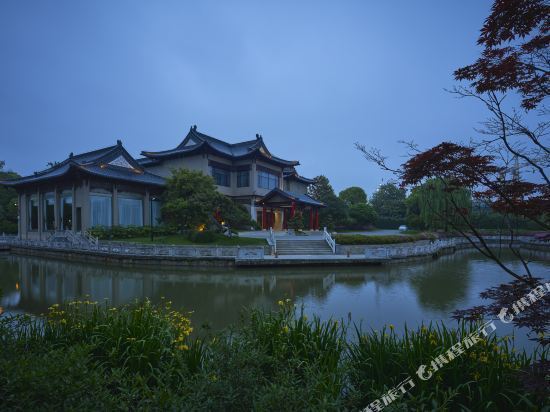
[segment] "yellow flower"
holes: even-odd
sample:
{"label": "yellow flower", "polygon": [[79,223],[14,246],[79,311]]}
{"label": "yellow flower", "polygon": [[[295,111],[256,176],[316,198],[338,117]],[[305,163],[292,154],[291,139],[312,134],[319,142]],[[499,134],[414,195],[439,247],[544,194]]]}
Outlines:
{"label": "yellow flower", "polygon": [[190,348],[185,344],[181,345],[180,346],[179,344],[178,349],[184,351],[182,350],[187,350]]}
{"label": "yellow flower", "polygon": [[288,325],[287,327],[286,325],[282,328],[285,333],[288,333],[289,331]]}
{"label": "yellow flower", "polygon": [[63,324],[67,324],[67,320],[65,319],[61,319],[60,323],[61,322]]}
{"label": "yellow flower", "polygon": [[394,325],[392,324],[390,324],[389,327],[392,332],[394,329]]}
{"label": "yellow flower", "polygon": [[479,380],[479,379],[481,376],[479,372],[475,372],[472,376],[475,380]]}
{"label": "yellow flower", "polygon": [[280,306],[283,306],[284,304],[285,303],[281,300],[280,300],[276,303]]}

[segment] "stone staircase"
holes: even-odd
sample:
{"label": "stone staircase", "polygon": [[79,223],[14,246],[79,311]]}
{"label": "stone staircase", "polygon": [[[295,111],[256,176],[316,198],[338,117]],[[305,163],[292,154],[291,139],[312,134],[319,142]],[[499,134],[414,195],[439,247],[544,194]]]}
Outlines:
{"label": "stone staircase", "polygon": [[333,253],[328,243],[324,240],[299,240],[277,239],[276,246],[277,244],[277,253],[279,256],[290,255],[332,255]]}

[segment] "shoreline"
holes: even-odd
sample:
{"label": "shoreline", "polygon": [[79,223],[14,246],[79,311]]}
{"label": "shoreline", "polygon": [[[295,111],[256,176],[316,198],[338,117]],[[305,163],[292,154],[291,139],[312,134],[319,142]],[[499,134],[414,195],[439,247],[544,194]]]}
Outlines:
{"label": "shoreline", "polygon": [[[121,264],[125,266],[200,267],[251,267],[328,266],[360,266],[383,265],[412,261],[423,261],[436,259],[441,255],[453,254],[456,250],[475,249],[466,239],[458,237],[431,242],[423,241],[383,245],[355,245],[351,247],[338,245],[339,254],[327,255],[291,255],[275,256],[266,254],[264,246],[165,246],[141,245],[130,243],[108,244],[100,244],[94,247],[89,246],[54,243],[49,244],[43,241],[23,241],[15,239],[3,239],[0,243],[0,252],[76,261]],[[534,242],[529,239],[517,239],[516,243],[520,249],[535,253],[544,260],[550,260],[550,243]],[[488,236],[484,239],[489,243],[507,249],[506,239]]]}

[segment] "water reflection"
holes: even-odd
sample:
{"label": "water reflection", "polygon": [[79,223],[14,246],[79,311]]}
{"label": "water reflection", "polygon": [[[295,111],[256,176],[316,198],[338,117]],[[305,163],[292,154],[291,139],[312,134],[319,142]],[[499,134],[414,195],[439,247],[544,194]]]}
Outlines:
{"label": "water reflection", "polygon": [[[278,299],[289,298],[304,304],[307,312],[326,318],[345,318],[351,312],[355,321],[361,320],[367,327],[380,328],[384,323],[405,324],[418,324],[422,321],[448,319],[452,309],[479,304],[478,293],[488,287],[510,279],[493,263],[472,252],[458,254],[420,263],[414,262],[385,266],[302,269],[298,268],[254,269],[239,270],[227,269],[168,269],[134,268],[94,263],[80,263],[32,257],[9,255],[0,257],[0,287],[4,293],[0,305],[10,312],[44,313],[50,305],[88,295],[95,301],[108,300],[117,305],[148,297],[157,303],[163,297],[173,301],[175,307],[194,312],[192,318],[196,326],[207,323],[217,329],[238,321],[241,308],[247,306],[274,308]],[[533,264],[534,273],[548,277],[550,263],[540,261]]]}

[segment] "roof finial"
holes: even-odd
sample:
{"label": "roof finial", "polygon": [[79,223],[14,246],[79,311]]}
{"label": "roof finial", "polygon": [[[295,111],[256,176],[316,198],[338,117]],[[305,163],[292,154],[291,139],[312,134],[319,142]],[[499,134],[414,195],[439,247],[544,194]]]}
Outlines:
{"label": "roof finial", "polygon": [[69,157],[70,158],[72,158],[74,156],[73,152],[70,152]]}
{"label": "roof finial", "polygon": [[256,134],[256,138],[258,141],[261,137],[261,135],[257,133]]}
{"label": "roof finial", "polygon": [[197,130],[197,125],[193,125],[193,130],[197,131],[195,130]]}
{"label": "roof finial", "polygon": [[117,144],[118,146],[122,146],[122,141],[119,139],[117,139]]}

